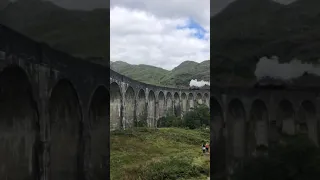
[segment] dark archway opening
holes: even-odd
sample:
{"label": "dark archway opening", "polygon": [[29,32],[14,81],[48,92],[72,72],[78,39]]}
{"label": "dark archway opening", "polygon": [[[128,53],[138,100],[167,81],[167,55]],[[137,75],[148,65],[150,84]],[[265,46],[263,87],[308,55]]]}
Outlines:
{"label": "dark archway opening", "polygon": [[92,163],[91,171],[92,179],[107,179],[109,176],[109,150],[110,152],[109,143],[109,136],[110,122],[109,120],[110,116],[109,111],[110,113],[109,104],[109,93],[107,89],[103,86],[99,86],[95,91],[92,97],[91,101],[89,114],[91,127],[91,165]]}
{"label": "dark archway opening", "polygon": [[165,108],[166,110],[165,104],[165,100],[164,93],[162,92],[160,92],[158,96],[158,111],[156,111],[158,115],[157,116],[157,127],[161,127],[161,118],[162,120],[164,116],[165,118]]}
{"label": "dark archway opening", "polygon": [[0,112],[1,116],[0,125],[0,179],[39,179],[39,158],[41,154],[39,147],[40,137],[39,135],[40,131],[37,106],[32,94],[32,88],[27,75],[19,66],[10,66],[3,70],[0,75]]}
{"label": "dark archway opening", "polygon": [[291,135],[295,134],[295,122],[294,117],[295,115],[293,107],[291,102],[287,100],[283,100],[279,103],[279,107],[277,111],[277,119],[276,126],[280,134],[284,134]]}
{"label": "dark archway opening", "polygon": [[198,105],[199,105],[203,104],[202,97],[202,96],[199,92],[196,97],[197,106]]}
{"label": "dark archway opening", "polygon": [[146,96],[145,91],[141,89],[138,94],[137,103],[137,126],[139,127],[143,126],[147,126],[147,109]]}
{"label": "dark archway opening", "polygon": [[210,131],[210,141],[211,146],[210,151],[210,159],[215,159],[211,164],[212,166],[210,167],[211,171],[211,175],[212,173],[214,177],[219,177],[219,174],[223,175],[226,171],[226,141],[224,131],[224,123],[223,112],[220,104],[214,97],[210,97],[211,114]]}
{"label": "dark archway opening", "polygon": [[192,93],[189,93],[188,97],[187,110],[190,111],[193,107],[194,109],[194,97]]}
{"label": "dark archway opening", "polygon": [[246,117],[244,107],[241,101],[237,99],[234,99],[229,103],[228,108],[228,120],[227,122],[229,127],[228,127],[230,135],[230,140],[231,144],[230,144],[233,156],[236,158],[243,158],[245,155],[245,127]]}
{"label": "dark archway opening", "polygon": [[264,147],[268,147],[268,129],[269,120],[267,108],[265,104],[262,100],[255,100],[252,105],[251,108],[250,113],[250,117],[249,121],[247,125],[247,151],[250,156],[254,153],[258,153],[256,151],[259,147],[263,146]]}
{"label": "dark archway opening", "polygon": [[296,123],[296,129],[297,133],[304,134],[308,135],[311,140],[315,143],[318,144],[318,124],[316,116],[316,110],[315,106],[312,102],[308,101],[303,101],[301,105],[297,114]]}
{"label": "dark archway opening", "polygon": [[188,101],[187,103],[187,97],[185,93],[182,93],[181,96],[182,106],[181,110],[182,109],[181,115],[183,116],[187,111],[187,105]]}
{"label": "dark archway opening", "polygon": [[178,93],[175,93],[174,96],[174,113],[176,117],[180,117],[181,115],[180,99],[180,98]]}
{"label": "dark archway opening", "polygon": [[173,113],[173,109],[172,104],[173,106],[172,96],[170,92],[168,92],[166,98],[167,113],[165,114],[170,115],[174,114]]}
{"label": "dark archway opening", "polygon": [[209,107],[210,107],[209,96],[206,92],[204,95],[204,104]]}
{"label": "dark archway opening", "polygon": [[66,80],[60,80],[52,90],[51,95],[49,102],[50,128],[50,179],[55,180],[55,179],[64,180],[78,180],[83,178],[82,170],[83,162],[83,155],[81,151],[82,123],[81,125],[82,116],[81,109],[76,91],[70,82]]}

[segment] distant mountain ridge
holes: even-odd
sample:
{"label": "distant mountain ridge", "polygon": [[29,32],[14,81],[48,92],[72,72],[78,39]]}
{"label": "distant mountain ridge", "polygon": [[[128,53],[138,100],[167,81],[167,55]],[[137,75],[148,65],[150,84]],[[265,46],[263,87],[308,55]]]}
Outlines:
{"label": "distant mountain ridge", "polygon": [[132,65],[128,63],[121,61],[110,62],[110,68],[115,71],[131,78],[145,83],[156,85],[172,87],[189,87],[190,79],[195,79],[207,81],[210,81],[210,60],[199,63],[192,61],[185,61],[181,63],[181,64],[170,71],[161,68],[143,64],[137,65]]}
{"label": "distant mountain ridge", "polygon": [[89,11],[79,10],[68,10],[56,5],[50,1],[36,0],[19,0],[9,3],[4,9],[0,10],[0,23],[29,37],[37,41],[44,42],[50,45],[51,47],[82,58],[95,57],[104,58],[109,57],[109,52],[105,49],[108,49],[109,35],[107,32],[108,26],[107,26],[109,19],[109,9],[97,9]]}

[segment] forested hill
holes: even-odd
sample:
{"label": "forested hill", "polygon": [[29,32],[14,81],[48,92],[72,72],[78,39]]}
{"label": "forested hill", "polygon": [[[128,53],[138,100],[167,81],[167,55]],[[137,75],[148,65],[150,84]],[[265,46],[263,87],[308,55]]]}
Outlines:
{"label": "forested hill", "polygon": [[170,71],[160,68],[152,66],[140,64],[141,65],[132,65],[121,61],[111,62],[110,68],[117,72],[136,80],[147,83],[156,85],[174,87],[189,87],[190,80],[193,79],[208,81],[210,81],[210,60],[199,63],[192,61],[185,61]]}

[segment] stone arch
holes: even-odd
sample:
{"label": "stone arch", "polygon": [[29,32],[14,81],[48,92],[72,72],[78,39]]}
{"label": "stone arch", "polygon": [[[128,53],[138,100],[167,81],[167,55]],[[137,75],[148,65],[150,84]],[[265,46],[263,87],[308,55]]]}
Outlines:
{"label": "stone arch", "polygon": [[126,91],[125,94],[124,111],[124,122],[125,128],[129,128],[134,126],[135,112],[135,93],[133,88],[129,86]]}
{"label": "stone arch", "polygon": [[92,165],[90,171],[93,176],[93,179],[97,179],[101,178],[105,179],[110,176],[108,176],[109,167],[107,166],[109,159],[105,157],[107,157],[109,153],[109,128],[110,130],[109,123],[109,115],[110,111],[109,104],[109,93],[106,87],[101,85],[96,88],[91,98],[90,106],[89,111],[89,116],[91,128],[91,153],[90,161]]}
{"label": "stone arch", "polygon": [[230,144],[233,156],[236,158],[243,158],[245,155],[245,130],[246,116],[243,104],[242,103],[239,99],[234,99],[229,103],[228,108],[228,121],[227,119],[228,126],[228,130],[230,134]]}
{"label": "stone arch", "polygon": [[182,116],[181,115],[180,99],[179,94],[176,92],[174,94],[174,113],[176,117]]}
{"label": "stone arch", "polygon": [[165,117],[165,108],[166,110],[165,103],[165,97],[163,92],[161,91],[160,90],[158,97],[158,108],[157,106],[158,111],[156,111],[157,115],[157,127],[161,125],[161,122],[158,120],[161,119],[163,117]]}
{"label": "stone arch", "polygon": [[36,179],[39,175],[39,161],[38,157],[39,153],[39,146],[40,138],[39,136],[40,130],[37,105],[34,99],[32,86],[25,71],[18,66],[12,65],[3,70],[0,75],[0,111],[1,115],[0,126],[0,139],[1,143],[0,148],[0,166],[1,168],[0,179]]}
{"label": "stone arch", "polygon": [[301,104],[298,111],[296,121],[296,129],[298,133],[303,133],[308,134],[309,138],[315,143],[318,144],[318,124],[316,116],[316,108],[314,104],[311,101],[307,100],[306,100],[301,103]]}
{"label": "stone arch", "polygon": [[80,168],[82,164],[79,159],[82,159],[82,155],[80,155],[82,131],[81,133],[82,114],[78,96],[77,92],[71,82],[65,79],[61,79],[52,89],[49,104],[50,130],[50,174],[49,172],[50,179],[79,179],[78,175],[81,174]]}
{"label": "stone arch", "polygon": [[197,93],[196,99],[197,105],[199,105],[203,103],[202,101],[202,97],[201,93]]}
{"label": "stone arch", "polygon": [[262,146],[268,147],[268,130],[269,118],[267,108],[265,104],[262,100],[258,99],[252,103],[252,104],[250,112],[250,117],[247,129],[247,139],[248,144],[247,149],[249,154],[253,153],[259,145],[264,145]]}
{"label": "stone arch", "polygon": [[156,105],[156,101],[154,92],[151,90],[149,91],[148,100],[148,122],[147,120],[148,124],[148,127],[155,127],[155,123],[156,107],[155,109]]}
{"label": "stone arch", "polygon": [[142,89],[140,89],[138,94],[137,101],[137,121],[140,122],[147,123],[147,112],[146,95],[144,90]]}
{"label": "stone arch", "polygon": [[193,108],[194,108],[194,97],[192,93],[189,93],[188,97],[188,101],[187,106],[188,111]]}
{"label": "stone arch", "polygon": [[225,172],[226,154],[226,142],[224,132],[224,122],[223,111],[221,106],[217,99],[213,98],[215,97],[210,97],[210,99],[211,113],[210,133],[210,142],[211,146],[210,153],[210,159],[215,159],[212,164],[213,166],[211,167],[214,172]]}
{"label": "stone arch", "polygon": [[172,108],[173,103],[172,96],[170,92],[168,92],[166,96],[166,107],[167,105],[166,111],[167,109],[167,114],[172,114],[173,112],[173,106]]}
{"label": "stone arch", "polygon": [[182,116],[187,112],[187,98],[186,93],[182,93],[181,95],[181,99],[182,109],[181,107],[182,113],[181,112]]}
{"label": "stone arch", "polygon": [[110,130],[112,130],[121,129],[122,127],[122,96],[121,92],[120,87],[116,82],[114,82],[110,84]]}
{"label": "stone arch", "polygon": [[276,126],[278,130],[279,133],[285,133],[283,134],[293,135],[295,132],[295,122],[294,120],[295,114],[293,106],[291,102],[285,99],[281,101],[280,102],[277,109],[277,117]]}
{"label": "stone arch", "polygon": [[205,93],[204,96],[204,104],[208,106],[209,108],[210,106],[209,97],[208,93]]}

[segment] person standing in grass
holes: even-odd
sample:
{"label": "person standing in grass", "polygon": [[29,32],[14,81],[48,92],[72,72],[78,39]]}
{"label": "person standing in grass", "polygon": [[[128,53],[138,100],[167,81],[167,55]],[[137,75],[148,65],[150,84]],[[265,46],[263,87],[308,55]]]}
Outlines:
{"label": "person standing in grass", "polygon": [[209,150],[209,143],[207,142],[205,146],[206,150],[207,153]]}
{"label": "person standing in grass", "polygon": [[202,150],[204,154],[206,150],[205,143],[202,144]]}

